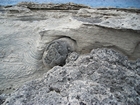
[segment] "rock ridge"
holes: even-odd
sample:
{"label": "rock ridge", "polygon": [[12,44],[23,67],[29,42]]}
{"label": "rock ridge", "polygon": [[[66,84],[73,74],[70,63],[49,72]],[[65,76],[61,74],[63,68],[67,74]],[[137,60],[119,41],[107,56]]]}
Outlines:
{"label": "rock ridge", "polygon": [[32,2],[22,2],[16,5],[19,6],[24,6],[32,10],[37,10],[35,9],[44,10],[78,10],[82,8],[89,8],[91,7],[80,4],[76,4],[71,2],[67,3],[58,3],[54,4],[56,3],[52,3],[44,4],[46,3],[40,4],[39,4]]}

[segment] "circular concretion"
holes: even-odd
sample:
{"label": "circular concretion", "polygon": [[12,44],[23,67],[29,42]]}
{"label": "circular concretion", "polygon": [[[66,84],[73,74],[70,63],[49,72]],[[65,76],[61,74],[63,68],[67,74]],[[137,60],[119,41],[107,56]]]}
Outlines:
{"label": "circular concretion", "polygon": [[44,52],[43,57],[43,62],[45,66],[53,67],[57,65],[62,66],[65,64],[65,61],[69,53],[72,52],[74,48],[71,48],[74,46],[71,46],[73,42],[73,41],[70,40],[72,39],[64,38],[60,38],[62,39],[58,39],[53,41],[49,43]]}

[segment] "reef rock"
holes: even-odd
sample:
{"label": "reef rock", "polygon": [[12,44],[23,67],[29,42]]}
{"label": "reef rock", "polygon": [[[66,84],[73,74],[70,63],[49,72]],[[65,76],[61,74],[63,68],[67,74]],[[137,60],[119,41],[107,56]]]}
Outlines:
{"label": "reef rock", "polygon": [[135,61],[137,62],[132,62],[128,61],[127,57],[120,54],[113,50],[109,49],[93,49],[90,54],[82,55],[80,55],[79,58],[77,53],[73,53],[68,57],[66,65],[62,67],[58,66],[56,66],[49,71],[41,78],[30,82],[25,84],[25,85],[18,89],[8,97],[3,105],[32,105],[36,104],[41,105],[96,105],[133,105],[139,105],[140,103],[140,93],[139,89],[140,85],[140,74],[139,76],[140,68],[140,60]]}
{"label": "reef rock", "polygon": [[70,3],[72,2],[63,4],[62,3],[60,4],[61,3],[56,4],[52,3],[44,4],[46,3],[40,4],[39,4],[32,2],[22,2],[17,5],[19,6],[26,6],[28,8],[34,10],[32,9],[37,10],[35,9],[43,10],[41,9],[46,10],[78,10],[82,8],[91,8],[87,6],[81,4],[80,6],[80,4]]}
{"label": "reef rock", "polygon": [[[8,95],[20,87],[26,82],[39,78],[41,78],[43,74],[47,73],[50,69],[48,65],[52,67],[58,65],[63,65],[68,62],[71,63],[68,58],[65,62],[65,60],[69,54],[73,51],[79,53],[77,54],[69,55],[73,60],[77,59],[79,55],[89,53],[92,49],[101,48],[107,48],[114,49],[119,52],[126,56],[131,60],[136,61],[140,56],[140,33],[139,35],[140,27],[140,18],[139,10],[133,10],[112,9],[108,8],[100,9],[101,8],[95,9],[83,8],[82,6],[80,10],[69,10],[68,8],[61,10],[54,10],[53,8],[50,10],[29,9],[33,6],[31,2],[29,6],[25,4],[27,3],[14,6],[4,6],[0,7],[0,94],[4,94]],[[45,61],[44,58],[49,57],[49,60]],[[39,9],[39,4],[34,6]],[[61,4],[53,4],[59,7]],[[72,4],[68,4],[67,7],[74,5]],[[54,52],[50,54],[52,48]],[[137,91],[138,93],[138,86],[136,86]],[[135,69],[139,73],[139,69]],[[56,44],[56,47],[51,47]],[[58,46],[62,48],[63,49],[59,49]],[[2,97],[0,100],[4,101]]]}

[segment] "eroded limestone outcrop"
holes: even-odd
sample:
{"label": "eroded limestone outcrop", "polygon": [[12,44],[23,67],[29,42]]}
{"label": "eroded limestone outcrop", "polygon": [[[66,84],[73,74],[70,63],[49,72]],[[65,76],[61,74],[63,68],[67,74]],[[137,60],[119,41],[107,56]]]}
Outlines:
{"label": "eroded limestone outcrop", "polygon": [[10,7],[5,7],[4,10],[9,11],[11,13],[24,13],[31,12],[29,8],[28,10],[28,8],[23,6],[24,7],[20,6],[12,6]]}
{"label": "eroded limestone outcrop", "polygon": [[89,8],[91,7],[87,6],[81,4],[80,6],[80,4],[70,3],[72,2],[63,4],[62,3],[54,4],[56,3],[52,3],[44,4],[46,3],[40,4],[39,4],[31,2],[22,2],[16,5],[21,6],[25,6],[30,9],[33,10],[39,9],[40,10],[78,10],[82,8]]}
{"label": "eroded limestone outcrop", "polygon": [[[135,64],[139,65],[139,61],[135,61],[140,58],[140,37],[139,33],[140,27],[140,18],[139,12],[129,11],[117,9],[91,9],[69,10],[30,10],[25,6],[21,6],[10,7],[1,7],[0,10],[0,56],[0,93],[3,96],[11,93],[23,85],[25,82],[37,79],[43,77],[41,76],[51,69],[44,66],[42,58],[44,52],[47,47],[50,43],[59,39],[59,41],[63,38],[69,39],[61,42],[63,43],[62,45],[66,43],[71,46],[68,48],[74,48],[74,50],[70,50],[76,52],[79,54],[71,53],[74,54],[69,57],[74,60],[72,62],[67,59],[66,62],[73,67],[76,63],[72,63],[78,58],[79,55],[89,53],[92,49],[97,48],[107,48],[114,49],[122,53],[130,59],[135,62],[133,66],[138,68],[132,69],[139,74],[139,67]],[[131,66],[120,63],[115,60],[113,64],[117,66],[120,64],[120,68],[115,69],[126,71],[123,69]],[[66,46],[65,47],[64,59],[60,59],[64,62],[66,58],[68,50]],[[139,93],[139,85],[135,87],[137,93]],[[0,97],[0,100],[4,101],[5,97]],[[98,52],[100,56],[105,56],[102,53]],[[51,57],[54,61],[55,54]],[[128,77],[126,81],[134,77]],[[110,76],[111,77],[102,77],[105,78],[115,78]],[[109,61],[107,64],[104,62],[107,65],[111,65]],[[76,68],[74,70],[80,70],[82,69]],[[111,92],[115,86],[113,84]],[[114,55],[109,54],[111,58]],[[105,59],[107,63],[109,58]],[[62,63],[54,63],[60,65]],[[54,90],[54,88],[50,88],[50,90]],[[84,103],[83,101],[77,103]],[[60,51],[64,52],[61,48]],[[55,90],[59,93],[58,89]],[[59,66],[58,69],[62,69]],[[137,97],[136,93],[134,97]],[[137,100],[133,103],[138,102]],[[87,86],[91,83],[88,83],[87,85]],[[94,65],[96,69],[96,65]],[[93,75],[96,77],[97,75]],[[8,12],[13,11],[15,12]]]}
{"label": "eroded limestone outcrop", "polygon": [[128,61],[127,57],[120,54],[113,50],[109,49],[93,49],[90,54],[77,56],[77,53],[73,53],[69,56],[67,61],[68,63],[64,66],[63,67],[57,66],[53,68],[44,75],[44,77],[37,80],[35,80],[26,84],[17,90],[10,96],[5,101],[4,105],[21,105],[19,104],[26,105],[36,104],[51,105],[95,105],[93,104],[102,105],[139,105],[140,103],[140,93],[139,89],[140,85],[140,62],[138,59],[136,62],[132,62]]}

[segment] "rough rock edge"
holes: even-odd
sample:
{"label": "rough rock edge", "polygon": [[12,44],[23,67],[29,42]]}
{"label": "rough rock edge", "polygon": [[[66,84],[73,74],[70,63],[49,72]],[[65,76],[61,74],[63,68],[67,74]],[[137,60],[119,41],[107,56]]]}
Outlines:
{"label": "rough rock edge", "polygon": [[28,8],[32,10],[38,10],[36,9],[43,10],[78,10],[82,8],[89,8],[91,7],[80,4],[70,3],[72,2],[68,3],[64,3],[58,4],[60,3],[54,4],[56,3],[52,3],[44,4],[46,3],[40,4],[39,4],[32,2],[22,2],[16,5],[19,6],[23,6]]}
{"label": "rough rock edge", "polygon": [[28,7],[18,6],[11,6],[13,7],[8,7],[4,8],[5,11],[9,11],[11,13],[18,13],[27,12],[25,13],[30,12],[30,9],[26,8]]}
{"label": "rough rock edge", "polygon": [[35,80],[26,84],[22,87],[15,91],[12,95],[8,97],[3,105],[21,105],[19,104],[26,105],[36,104],[51,105],[49,104],[58,105],[95,105],[93,104],[102,105],[139,105],[140,103],[140,88],[139,90],[140,84],[140,60],[135,61],[137,62],[132,62],[128,61],[127,57],[124,56],[111,49],[96,49],[91,51],[91,53],[87,55],[83,55],[78,57],[78,54],[74,53],[71,54],[67,60],[68,63],[63,67],[57,66],[52,69],[46,74],[45,73],[44,77],[37,80]]}
{"label": "rough rock edge", "polygon": [[116,10],[128,12],[140,13],[140,9],[138,8],[95,8],[98,10]]}

